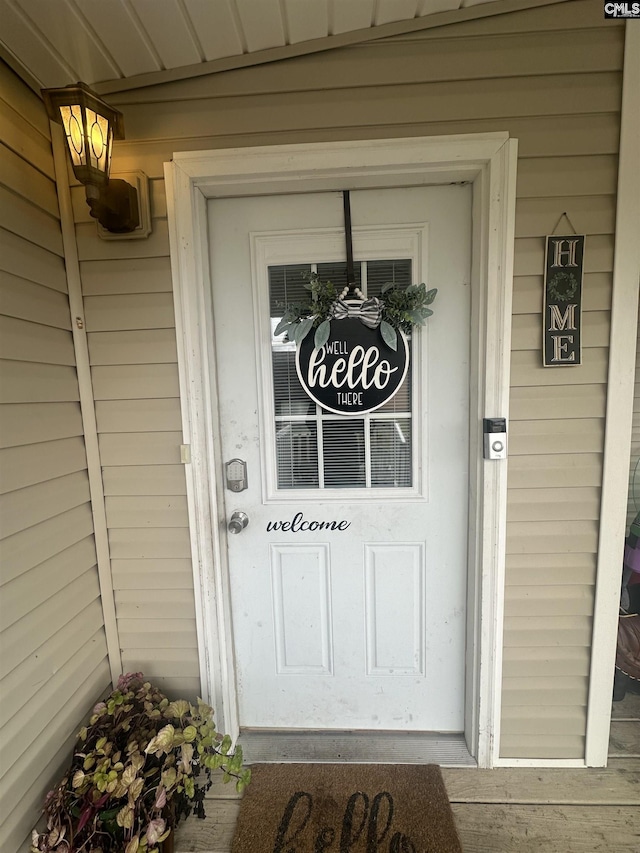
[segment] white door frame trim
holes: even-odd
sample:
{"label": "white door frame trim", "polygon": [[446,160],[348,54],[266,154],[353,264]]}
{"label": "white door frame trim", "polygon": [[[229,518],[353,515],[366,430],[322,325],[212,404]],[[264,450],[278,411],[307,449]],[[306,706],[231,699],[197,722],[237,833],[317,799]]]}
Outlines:
{"label": "white door frame trim", "polygon": [[229,590],[226,557],[215,381],[215,356],[209,286],[206,200],[210,198],[472,181],[474,189],[472,278],[475,295],[472,320],[469,545],[469,604],[468,608],[466,732],[468,747],[481,767],[492,767],[498,762],[501,691],[506,525],[507,461],[488,462],[482,459],[482,417],[508,417],[517,142],[504,133],[273,146],[179,153],[165,166],[184,443],[191,448],[186,471],[202,693],[215,707],[219,728],[237,736],[238,718],[233,671],[233,650],[229,620]]}

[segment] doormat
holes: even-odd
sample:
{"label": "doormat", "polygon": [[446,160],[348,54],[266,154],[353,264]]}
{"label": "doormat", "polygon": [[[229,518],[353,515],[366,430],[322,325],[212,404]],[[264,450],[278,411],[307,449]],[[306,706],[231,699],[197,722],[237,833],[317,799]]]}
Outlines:
{"label": "doormat", "polygon": [[374,853],[463,853],[439,766],[433,765],[316,764],[260,764],[252,766],[252,779],[242,799],[231,853]]}

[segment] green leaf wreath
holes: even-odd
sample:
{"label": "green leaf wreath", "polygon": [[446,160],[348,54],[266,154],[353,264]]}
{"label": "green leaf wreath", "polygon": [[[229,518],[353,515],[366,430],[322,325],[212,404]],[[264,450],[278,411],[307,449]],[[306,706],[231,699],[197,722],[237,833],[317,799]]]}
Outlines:
{"label": "green leaf wreath", "polygon": [[[306,274],[305,289],[310,293],[307,300],[283,306],[283,315],[274,332],[276,336],[286,333],[288,338],[299,345],[314,328],[314,346],[318,349],[325,345],[329,337],[331,321],[340,315],[340,307],[345,312],[349,289],[345,287],[339,292],[331,281],[321,281],[316,273]],[[433,312],[428,306],[432,304],[437,294],[437,288],[427,290],[425,283],[403,287],[393,282],[388,282],[382,287],[380,300],[375,297],[366,300],[360,290],[355,290],[356,297],[365,305],[369,305],[378,316],[366,323],[372,328],[378,327],[384,343],[393,350],[397,350],[397,330],[409,333],[413,326],[423,325]]]}
{"label": "green leaf wreath", "polygon": [[578,281],[572,273],[562,272],[557,272],[549,281],[547,285],[547,291],[550,297],[557,302],[567,302],[574,297],[578,289]]}

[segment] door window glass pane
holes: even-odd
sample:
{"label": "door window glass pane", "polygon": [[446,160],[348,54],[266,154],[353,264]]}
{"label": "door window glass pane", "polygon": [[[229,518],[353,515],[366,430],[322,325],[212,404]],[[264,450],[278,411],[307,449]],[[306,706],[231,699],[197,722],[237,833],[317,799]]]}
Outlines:
{"label": "door window glass pane", "polygon": [[366,484],[364,436],[365,421],[358,419],[344,417],[338,420],[322,420],[323,440],[324,488],[363,488]]}
{"label": "door window glass pane", "polygon": [[285,489],[294,489],[317,488],[319,483],[318,472],[317,426],[314,421],[296,420],[279,420],[276,424],[276,455],[278,482],[278,488]]}
{"label": "door window glass pane", "polygon": [[[295,364],[295,345],[284,333],[276,337],[274,333],[287,304],[307,302],[308,296],[304,281],[312,271],[324,281],[331,280],[339,291],[347,284],[345,262],[269,266],[272,369],[276,444],[276,481],[279,489],[410,488],[413,484],[412,402],[411,397],[412,358],[404,383],[394,397],[382,407],[361,417],[340,416],[323,409],[310,399],[299,382]],[[380,296],[383,285],[391,280],[404,287],[411,285],[411,260],[366,261],[356,264],[356,282],[366,297]]]}
{"label": "door window glass pane", "polygon": [[[336,263],[317,263],[316,268],[318,276],[321,281],[331,281],[339,292],[348,284],[347,277],[347,270],[344,261]],[[361,287],[361,264],[356,264],[354,268],[355,276],[355,283],[357,287]]]}
{"label": "door window glass pane", "polygon": [[386,418],[382,420],[376,420],[371,423],[371,485],[376,488],[385,487],[392,488],[407,487],[411,486],[411,452],[412,448],[411,431],[411,423],[409,418]]}
{"label": "door window glass pane", "polygon": [[400,287],[405,288],[411,284],[411,262],[404,260],[401,261],[389,260],[368,261],[366,265],[367,285],[367,297],[381,297],[382,287],[388,282],[394,282]]}

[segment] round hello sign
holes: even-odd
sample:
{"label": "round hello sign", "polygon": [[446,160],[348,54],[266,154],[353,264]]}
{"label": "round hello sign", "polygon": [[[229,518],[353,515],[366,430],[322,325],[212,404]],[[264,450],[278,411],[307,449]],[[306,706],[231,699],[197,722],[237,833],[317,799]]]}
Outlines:
{"label": "round hello sign", "polygon": [[370,328],[354,317],[331,320],[329,338],[322,347],[314,348],[314,334],[307,335],[297,347],[296,366],[299,379],[307,394],[322,407],[336,414],[359,415],[378,409],[394,397],[405,379],[409,363],[409,350],[406,335],[398,331],[397,350],[393,350],[383,342],[379,328]]}

